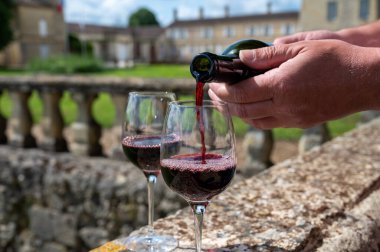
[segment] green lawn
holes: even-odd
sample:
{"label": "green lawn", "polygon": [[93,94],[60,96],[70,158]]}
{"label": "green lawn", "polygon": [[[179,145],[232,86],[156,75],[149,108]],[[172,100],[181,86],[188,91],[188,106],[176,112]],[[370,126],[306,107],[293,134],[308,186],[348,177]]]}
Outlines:
{"label": "green lawn", "polygon": [[[174,65],[164,64],[148,65],[140,64],[142,65],[137,65],[131,68],[123,69],[106,69],[98,73],[82,73],[85,75],[107,76],[128,77],[155,78],[159,78],[161,77],[168,78],[192,78],[189,69],[189,65]],[[26,70],[19,70],[1,69],[0,67],[0,76],[11,76],[32,74],[33,72]]]}
{"label": "green lawn", "polygon": [[[138,65],[129,69],[111,69],[90,75],[105,76],[134,77],[153,78],[157,77],[174,78],[191,78],[188,67],[188,65],[171,65],[160,64],[156,65]],[[105,93],[101,93],[93,106],[93,114],[96,121],[103,127],[107,128],[112,126],[115,119],[115,109],[109,94]],[[355,114],[346,118],[327,123],[334,137],[354,128],[359,120],[359,115]],[[68,92],[65,92],[61,102],[60,106],[66,125],[72,123],[75,119],[77,115],[77,106],[70,96]],[[274,136],[276,139],[291,140],[296,140],[301,136],[303,131],[300,129],[281,129],[274,129]],[[28,102],[32,112],[33,120],[37,123],[39,122],[42,114],[42,103],[37,93],[35,91]],[[11,115],[12,104],[9,95],[5,92],[0,99],[0,113],[8,117]],[[249,127],[238,118],[233,118],[236,134],[239,137],[243,136]],[[30,74],[32,72],[16,70],[8,70],[0,69],[0,75],[9,76]],[[192,96],[180,97],[180,99],[192,99]]]}
{"label": "green lawn", "polygon": [[155,65],[138,65],[132,68],[128,69],[115,69],[105,70],[95,75],[106,76],[130,77],[156,78],[164,77],[167,78],[192,78],[189,69],[189,65],[176,65],[160,64]]}

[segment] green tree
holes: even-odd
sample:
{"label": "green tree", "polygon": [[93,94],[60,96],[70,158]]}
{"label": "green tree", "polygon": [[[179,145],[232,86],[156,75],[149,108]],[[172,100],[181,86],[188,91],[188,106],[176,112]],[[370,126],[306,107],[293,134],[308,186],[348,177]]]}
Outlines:
{"label": "green tree", "polygon": [[155,25],[159,26],[159,24],[155,16],[149,9],[145,8],[141,8],[136,11],[137,12],[132,13],[130,17],[129,18],[129,26],[131,27],[146,26]]}
{"label": "green tree", "polygon": [[76,54],[80,54],[87,53],[88,55],[92,55],[93,51],[93,47],[91,43],[87,42],[83,42],[74,34],[70,33],[69,36],[69,45],[70,53]]}
{"label": "green tree", "polygon": [[12,29],[11,28],[12,8],[12,0],[1,0],[0,3],[0,50],[1,50],[6,47],[13,37]]}

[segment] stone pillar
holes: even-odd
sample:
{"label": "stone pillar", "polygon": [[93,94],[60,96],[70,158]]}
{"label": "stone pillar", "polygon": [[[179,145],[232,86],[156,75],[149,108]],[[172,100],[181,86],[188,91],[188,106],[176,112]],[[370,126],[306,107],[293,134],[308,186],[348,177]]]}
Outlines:
{"label": "stone pillar", "polygon": [[311,149],[316,146],[319,146],[328,141],[331,139],[330,133],[326,123],[320,125],[318,125],[314,127],[310,128],[304,130],[304,133],[299,142],[299,153],[301,154]]}
{"label": "stone pillar", "polygon": [[241,171],[245,177],[249,177],[262,171],[268,168],[273,165],[270,159],[274,144],[273,135],[271,130],[262,130],[251,127],[244,137],[243,147],[243,151],[245,154],[245,164],[243,164]]}
{"label": "stone pillar", "polygon": [[31,131],[33,126],[33,122],[31,113],[28,107],[28,99],[32,92],[28,91],[9,90],[10,95],[13,103],[12,114],[9,120],[9,142],[11,146],[27,148],[31,148],[36,147],[36,142],[34,137],[32,136]]}
{"label": "stone pillar", "polygon": [[116,159],[125,160],[125,156],[122,149],[121,142],[122,133],[122,129],[125,119],[126,108],[128,101],[128,93],[114,93],[116,94],[111,94],[114,104],[116,112],[116,117],[114,121],[114,126],[111,128],[113,137],[115,137],[115,142],[107,154],[109,156]]}
{"label": "stone pillar", "polygon": [[59,107],[59,103],[62,96],[62,92],[53,90],[44,90],[40,93],[43,103],[43,114],[41,124],[43,135],[40,144],[41,148],[48,151],[61,152],[67,151],[67,144],[65,139],[63,135],[64,123],[62,115]]}
{"label": "stone pillar", "polygon": [[[7,121],[5,117],[1,114],[1,108],[0,110],[0,144],[5,144],[7,142],[6,131],[6,127]],[[4,91],[0,90],[0,99],[2,94],[2,92]]]}
{"label": "stone pillar", "polygon": [[93,94],[78,92],[74,92],[72,95],[73,100],[77,102],[78,108],[78,116],[75,122],[71,125],[72,137],[72,141],[69,145],[69,149],[73,154],[82,155],[94,156],[98,156],[102,155],[102,148],[99,142],[101,135],[101,128],[99,124],[95,121],[92,115],[92,105],[98,94]]}
{"label": "stone pillar", "polygon": [[365,111],[360,113],[361,117],[360,115],[360,120],[359,124],[367,123],[368,122],[374,119],[375,119],[380,116],[380,111],[372,110],[370,111]]}

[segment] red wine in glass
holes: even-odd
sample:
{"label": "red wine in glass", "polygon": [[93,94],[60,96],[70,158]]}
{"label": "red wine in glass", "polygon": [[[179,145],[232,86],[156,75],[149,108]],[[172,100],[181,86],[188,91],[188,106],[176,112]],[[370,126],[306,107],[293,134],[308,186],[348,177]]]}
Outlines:
{"label": "red wine in glass", "polygon": [[[160,160],[160,151],[161,135],[150,136],[140,135],[133,136],[128,136],[123,139],[122,143],[122,147],[125,154],[132,163],[142,170],[146,177],[152,174],[157,176],[161,173]],[[173,155],[176,154],[176,150],[178,147],[179,141],[177,138],[173,137],[171,144],[173,144],[171,148]]]}
{"label": "red wine in glass", "polygon": [[158,176],[160,173],[160,146],[161,136],[151,136],[138,135],[134,136],[129,136],[125,137],[122,141],[122,147],[125,154],[132,163],[142,170],[145,175],[148,176],[151,174]]}
{"label": "red wine in glass", "polygon": [[[143,232],[135,235],[128,236],[124,242],[128,249],[132,251],[166,252],[171,251],[178,246],[178,241],[172,236],[157,234],[154,230],[153,226],[154,216],[154,189],[157,179],[160,174],[160,156],[161,134],[167,107],[170,102],[175,100],[175,94],[166,92],[130,92],[128,98],[128,103],[126,109],[122,132],[121,144],[126,157],[137,167],[143,172],[147,180],[148,190],[148,224],[147,232]],[[177,145],[175,137],[168,140],[171,147],[169,151],[174,155],[178,154],[175,151]]]}
{"label": "red wine in glass", "polygon": [[172,156],[171,158],[162,160],[161,165],[161,169],[163,177],[166,183],[171,189],[179,194],[188,201],[199,202],[209,201],[214,196],[224,191],[231,181],[234,176],[236,167],[236,162],[230,157],[212,153],[206,153],[205,158],[206,164],[202,162],[203,156],[200,152],[196,154],[189,154]]}

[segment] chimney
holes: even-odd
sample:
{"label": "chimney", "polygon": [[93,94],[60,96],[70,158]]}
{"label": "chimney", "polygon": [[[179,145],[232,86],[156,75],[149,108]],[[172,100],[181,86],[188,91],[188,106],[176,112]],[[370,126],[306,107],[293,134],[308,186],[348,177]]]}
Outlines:
{"label": "chimney", "polygon": [[225,5],[224,8],[224,15],[227,19],[230,15],[230,10],[228,5]]}
{"label": "chimney", "polygon": [[199,10],[199,19],[204,19],[204,11],[202,7],[200,7]]}
{"label": "chimney", "polygon": [[176,21],[178,20],[178,11],[175,7],[173,10],[173,20]]}
{"label": "chimney", "polygon": [[269,1],[267,3],[267,14],[271,14],[272,12],[272,3],[273,2]]}

